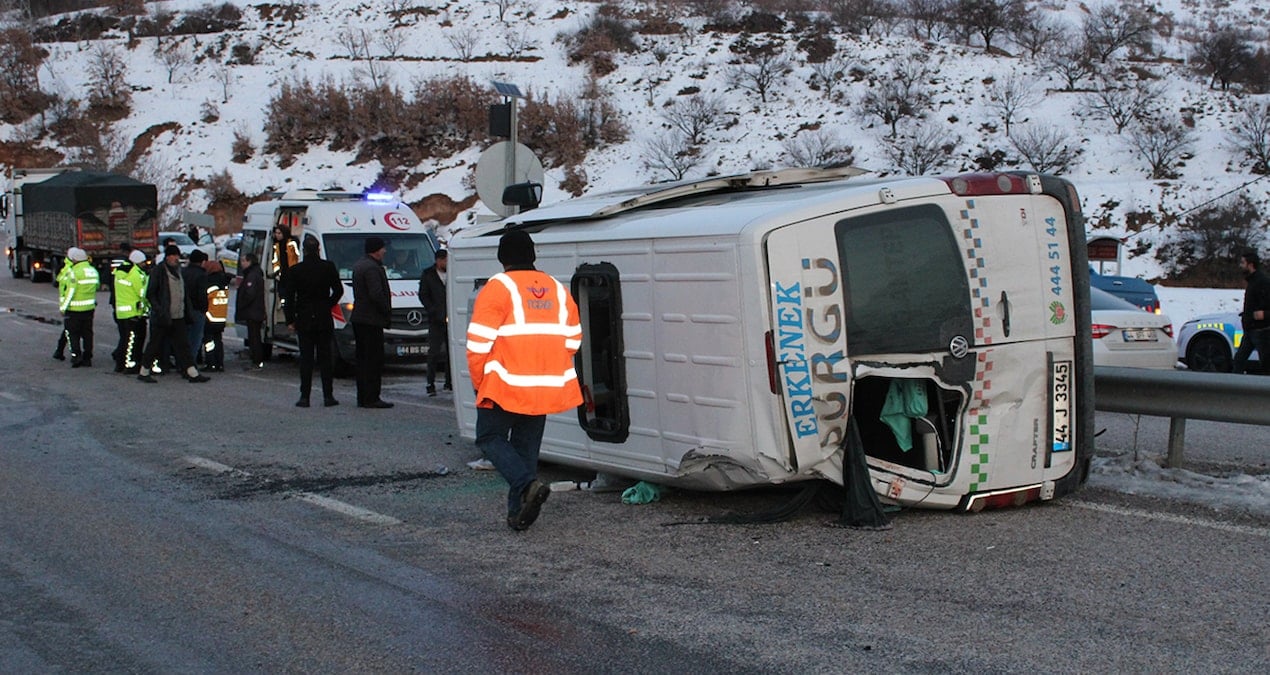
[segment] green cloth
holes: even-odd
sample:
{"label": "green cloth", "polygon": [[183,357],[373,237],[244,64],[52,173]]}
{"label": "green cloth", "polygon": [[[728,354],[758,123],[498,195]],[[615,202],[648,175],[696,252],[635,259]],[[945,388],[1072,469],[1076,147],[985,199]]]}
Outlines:
{"label": "green cloth", "polygon": [[928,412],[928,405],[923,381],[915,379],[893,379],[891,383],[879,417],[882,422],[891,428],[901,451],[909,451],[912,447],[912,427],[911,418],[925,417]]}
{"label": "green cloth", "polygon": [[622,502],[625,504],[646,504],[660,500],[660,487],[656,484],[640,481],[633,486],[625,490],[622,494]]}

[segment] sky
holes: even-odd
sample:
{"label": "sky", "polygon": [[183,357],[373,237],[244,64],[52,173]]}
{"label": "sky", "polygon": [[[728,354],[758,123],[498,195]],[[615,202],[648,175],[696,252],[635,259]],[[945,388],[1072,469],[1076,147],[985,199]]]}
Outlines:
{"label": "sky", "polygon": [[[301,77],[349,82],[363,75],[341,44],[340,34],[350,28],[367,31],[379,56],[387,55],[378,36],[400,36],[399,58],[382,61],[392,81],[401,87],[437,75],[467,75],[476,80],[510,82],[537,96],[575,96],[587,82],[586,68],[569,64],[558,37],[577,31],[597,9],[597,3],[544,0],[510,0],[505,22],[497,20],[496,3],[477,0],[331,0],[305,5],[305,17],[294,24],[263,20],[255,6],[241,1],[245,26],[224,39],[260,48],[255,64],[231,66],[225,88],[217,77],[224,67],[209,59],[177,70],[172,83],[155,53],[155,39],[139,39],[128,49],[123,34],[107,38],[127,62],[126,80],[133,89],[133,114],[116,125],[121,139],[131,139],[154,125],[176,122],[180,128],[158,135],[148,154],[152,175],[203,179],[227,170],[244,194],[299,187],[362,189],[381,171],[377,163],[356,164],[350,155],[316,147],[285,169],[259,152],[244,165],[230,161],[233,134],[246,134],[259,149],[267,102],[280,84]],[[1250,195],[1270,214],[1270,180],[1259,180],[1231,149],[1228,136],[1241,101],[1270,99],[1216,91],[1198,76],[1184,74],[1191,47],[1183,38],[1205,26],[1231,24],[1250,28],[1264,40],[1270,32],[1270,16],[1257,2],[1217,0],[1160,0],[1149,3],[1158,25],[1171,28],[1169,37],[1155,37],[1156,61],[1133,64],[1161,87],[1156,106],[1168,116],[1193,120],[1194,154],[1186,159],[1176,181],[1151,181],[1143,164],[1108,123],[1083,116],[1083,94],[1062,92],[1059,79],[1035,60],[982,54],[983,49],[946,43],[922,44],[895,33],[837,40],[843,57],[862,72],[883,76],[897,57],[917,51],[929,60],[936,106],[927,117],[947,134],[960,139],[959,152],[972,157],[976,150],[1009,149],[999,118],[990,105],[985,81],[1014,75],[1033,83],[1036,101],[1022,110],[1013,128],[1049,125],[1060,129],[1082,148],[1082,157],[1067,177],[1076,185],[1089,218],[1109,217],[1113,229],[1095,232],[1157,245],[1172,235],[1157,228],[1134,235],[1123,228],[1125,212],[1143,210],[1184,211],[1228,193]],[[592,153],[584,167],[592,193],[667,179],[642,162],[648,142],[667,131],[659,111],[687,86],[720,98],[728,112],[705,135],[703,166],[687,176],[739,173],[784,165],[782,138],[794,136],[813,124],[854,148],[856,163],[866,169],[890,170],[883,150],[887,129],[853,111],[865,84],[850,83],[844,101],[830,101],[807,85],[812,69],[801,61],[775,88],[766,104],[728,84],[729,43],[737,36],[703,30],[703,20],[692,18],[681,36],[640,36],[642,51],[614,57],[618,68],[599,82],[610,94],[630,132],[630,141]],[[1101,459],[1092,481],[1201,500],[1209,493],[1242,494],[1253,504],[1270,504],[1270,478],[1238,476],[1215,492],[1211,481],[1149,464],[1131,465]],[[40,75],[43,88],[65,97],[85,97],[92,43],[55,43]],[[464,184],[482,150],[476,147],[414,168],[427,179],[401,197],[411,203],[440,192],[458,201],[471,192]],[[1161,288],[1163,310],[1177,326],[1199,314],[1238,308],[1242,291]],[[1123,257],[1120,273],[1154,279],[1163,269],[1151,254]],[[1076,27],[1088,2],[1051,0],[1040,4],[1058,20]],[[468,43],[476,55],[509,55],[518,45],[533,60],[460,59],[455,43]],[[480,204],[438,230],[442,237],[491,213]],[[181,12],[211,4],[201,0],[146,2],[147,10]],[[568,198],[558,185],[564,173],[558,168],[546,172],[544,203]],[[388,6],[405,4],[429,9],[393,25]],[[183,48],[199,54],[221,36],[182,37]],[[0,141],[30,137],[31,129],[0,124]],[[207,195],[195,189],[182,205],[197,212],[207,208]],[[211,124],[200,121],[205,107],[215,106],[220,119]],[[654,46],[668,54],[663,65],[653,56]]]}

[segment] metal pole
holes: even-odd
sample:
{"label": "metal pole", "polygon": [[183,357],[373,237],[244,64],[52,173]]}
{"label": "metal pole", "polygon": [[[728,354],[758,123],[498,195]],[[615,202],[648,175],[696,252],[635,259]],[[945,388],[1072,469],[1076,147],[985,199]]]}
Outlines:
{"label": "metal pole", "polygon": [[[516,150],[518,141],[517,126],[517,103],[515,97],[506,99],[509,103],[510,109],[509,119],[510,123],[510,148],[507,154],[504,187],[510,186],[516,182]],[[511,205],[509,216],[519,213],[519,207]]]}
{"label": "metal pole", "polygon": [[1167,468],[1180,468],[1183,463],[1183,455],[1185,434],[1186,418],[1182,417],[1170,417],[1170,429],[1166,463]]}

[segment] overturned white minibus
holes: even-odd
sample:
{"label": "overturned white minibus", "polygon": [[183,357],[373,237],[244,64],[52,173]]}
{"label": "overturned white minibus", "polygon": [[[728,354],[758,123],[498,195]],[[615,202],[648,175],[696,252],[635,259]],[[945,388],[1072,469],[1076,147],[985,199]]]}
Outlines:
{"label": "overturned white minibus", "polygon": [[[510,228],[526,229],[537,243],[537,265],[570,287],[579,305],[585,337],[575,365],[586,402],[576,412],[549,417],[541,454],[551,461],[682,487],[718,491],[820,478],[843,483],[843,443],[852,424],[862,440],[873,487],[884,503],[973,510],[1059,496],[1084,482],[1093,448],[1093,401],[1084,230],[1076,191],[1062,178],[1024,173],[972,174],[940,178],[866,177],[840,169],[776,171],[641,188],[571,200],[463,231],[451,241],[450,321],[465,327],[475,292],[501,268],[495,257],[499,234]],[[457,419],[463,436],[473,438],[476,414],[471,386],[455,386]],[[451,330],[452,353],[464,353],[464,330]],[[465,359],[453,360],[460,384],[467,376]]]}

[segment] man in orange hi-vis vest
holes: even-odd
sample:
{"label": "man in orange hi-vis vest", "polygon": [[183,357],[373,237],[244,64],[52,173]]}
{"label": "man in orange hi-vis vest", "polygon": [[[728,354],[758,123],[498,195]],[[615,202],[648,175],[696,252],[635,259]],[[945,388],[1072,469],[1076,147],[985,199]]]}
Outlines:
{"label": "man in orange hi-vis vest", "polygon": [[551,276],[534,268],[535,254],[533,241],[526,231],[513,230],[501,236],[497,256],[505,271],[492,277],[477,295],[467,333],[467,359],[477,401],[476,444],[509,484],[507,524],[515,531],[527,529],[536,519],[551,490],[536,478],[539,451],[547,415],[579,406],[582,400],[572,357],[581,345],[582,334],[578,308],[567,289]]}

